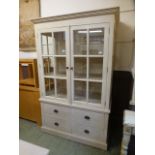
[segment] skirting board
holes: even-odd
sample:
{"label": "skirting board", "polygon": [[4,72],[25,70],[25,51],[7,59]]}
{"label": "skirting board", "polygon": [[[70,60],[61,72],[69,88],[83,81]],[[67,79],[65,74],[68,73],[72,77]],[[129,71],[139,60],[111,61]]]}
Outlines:
{"label": "skirting board", "polygon": [[98,148],[105,150],[107,150],[107,144],[103,142],[104,143],[97,142],[99,141],[95,141],[82,137],[78,136],[68,133],[61,131],[56,130],[54,129],[48,128],[44,126],[41,127],[42,131],[44,131],[50,134],[60,136],[64,138],[68,139],[81,143],[92,146]]}

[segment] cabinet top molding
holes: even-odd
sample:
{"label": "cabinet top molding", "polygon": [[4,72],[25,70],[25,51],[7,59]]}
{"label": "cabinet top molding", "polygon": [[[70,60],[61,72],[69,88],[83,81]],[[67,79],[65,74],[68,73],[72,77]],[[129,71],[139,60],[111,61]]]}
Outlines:
{"label": "cabinet top molding", "polygon": [[47,17],[39,18],[30,20],[35,24],[40,23],[50,22],[64,20],[79,18],[83,18],[92,16],[107,15],[114,14],[116,17],[117,20],[119,17],[119,7],[115,7],[113,8],[104,9],[96,10],[88,11],[75,13],[62,15]]}

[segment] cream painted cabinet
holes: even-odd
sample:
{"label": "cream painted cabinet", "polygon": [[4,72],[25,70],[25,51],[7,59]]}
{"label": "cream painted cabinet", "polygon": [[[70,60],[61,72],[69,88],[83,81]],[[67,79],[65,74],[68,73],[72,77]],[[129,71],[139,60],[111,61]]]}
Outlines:
{"label": "cream painted cabinet", "polygon": [[105,149],[107,148],[107,139],[108,119],[110,111],[110,93],[111,83],[112,61],[113,49],[114,31],[116,23],[115,17],[118,12],[118,8],[112,8],[112,9],[92,11],[66,15],[42,18],[33,20],[35,24],[36,40],[38,56],[38,63],[41,98],[40,98],[42,110],[42,129],[47,132],[58,135],[86,144]]}

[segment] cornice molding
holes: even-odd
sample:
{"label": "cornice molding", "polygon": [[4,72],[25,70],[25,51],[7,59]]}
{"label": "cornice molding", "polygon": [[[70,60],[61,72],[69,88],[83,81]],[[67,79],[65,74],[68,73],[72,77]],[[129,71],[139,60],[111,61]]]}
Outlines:
{"label": "cornice molding", "polygon": [[52,22],[56,21],[65,20],[79,18],[83,18],[95,16],[104,15],[114,14],[116,17],[117,20],[119,17],[119,9],[120,11],[119,7],[116,7],[112,8],[105,9],[95,10],[89,11],[74,13],[68,14],[55,16],[47,17],[39,18],[30,20],[35,24],[48,22]]}

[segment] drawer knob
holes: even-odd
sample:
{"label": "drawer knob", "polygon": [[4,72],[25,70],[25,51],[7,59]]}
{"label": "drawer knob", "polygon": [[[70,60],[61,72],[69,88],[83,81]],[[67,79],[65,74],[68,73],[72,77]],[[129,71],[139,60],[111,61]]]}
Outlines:
{"label": "drawer knob", "polygon": [[88,116],[83,117],[87,120],[90,120],[90,117]]}
{"label": "drawer knob", "polygon": [[54,123],[55,126],[59,126],[59,123],[57,122]]}
{"label": "drawer knob", "polygon": [[86,129],[83,131],[87,134],[91,133],[90,132],[90,131]]}
{"label": "drawer knob", "polygon": [[70,67],[70,70],[73,70],[73,67]]}
{"label": "drawer knob", "polygon": [[54,113],[58,113],[58,110],[56,109],[54,109]]}

